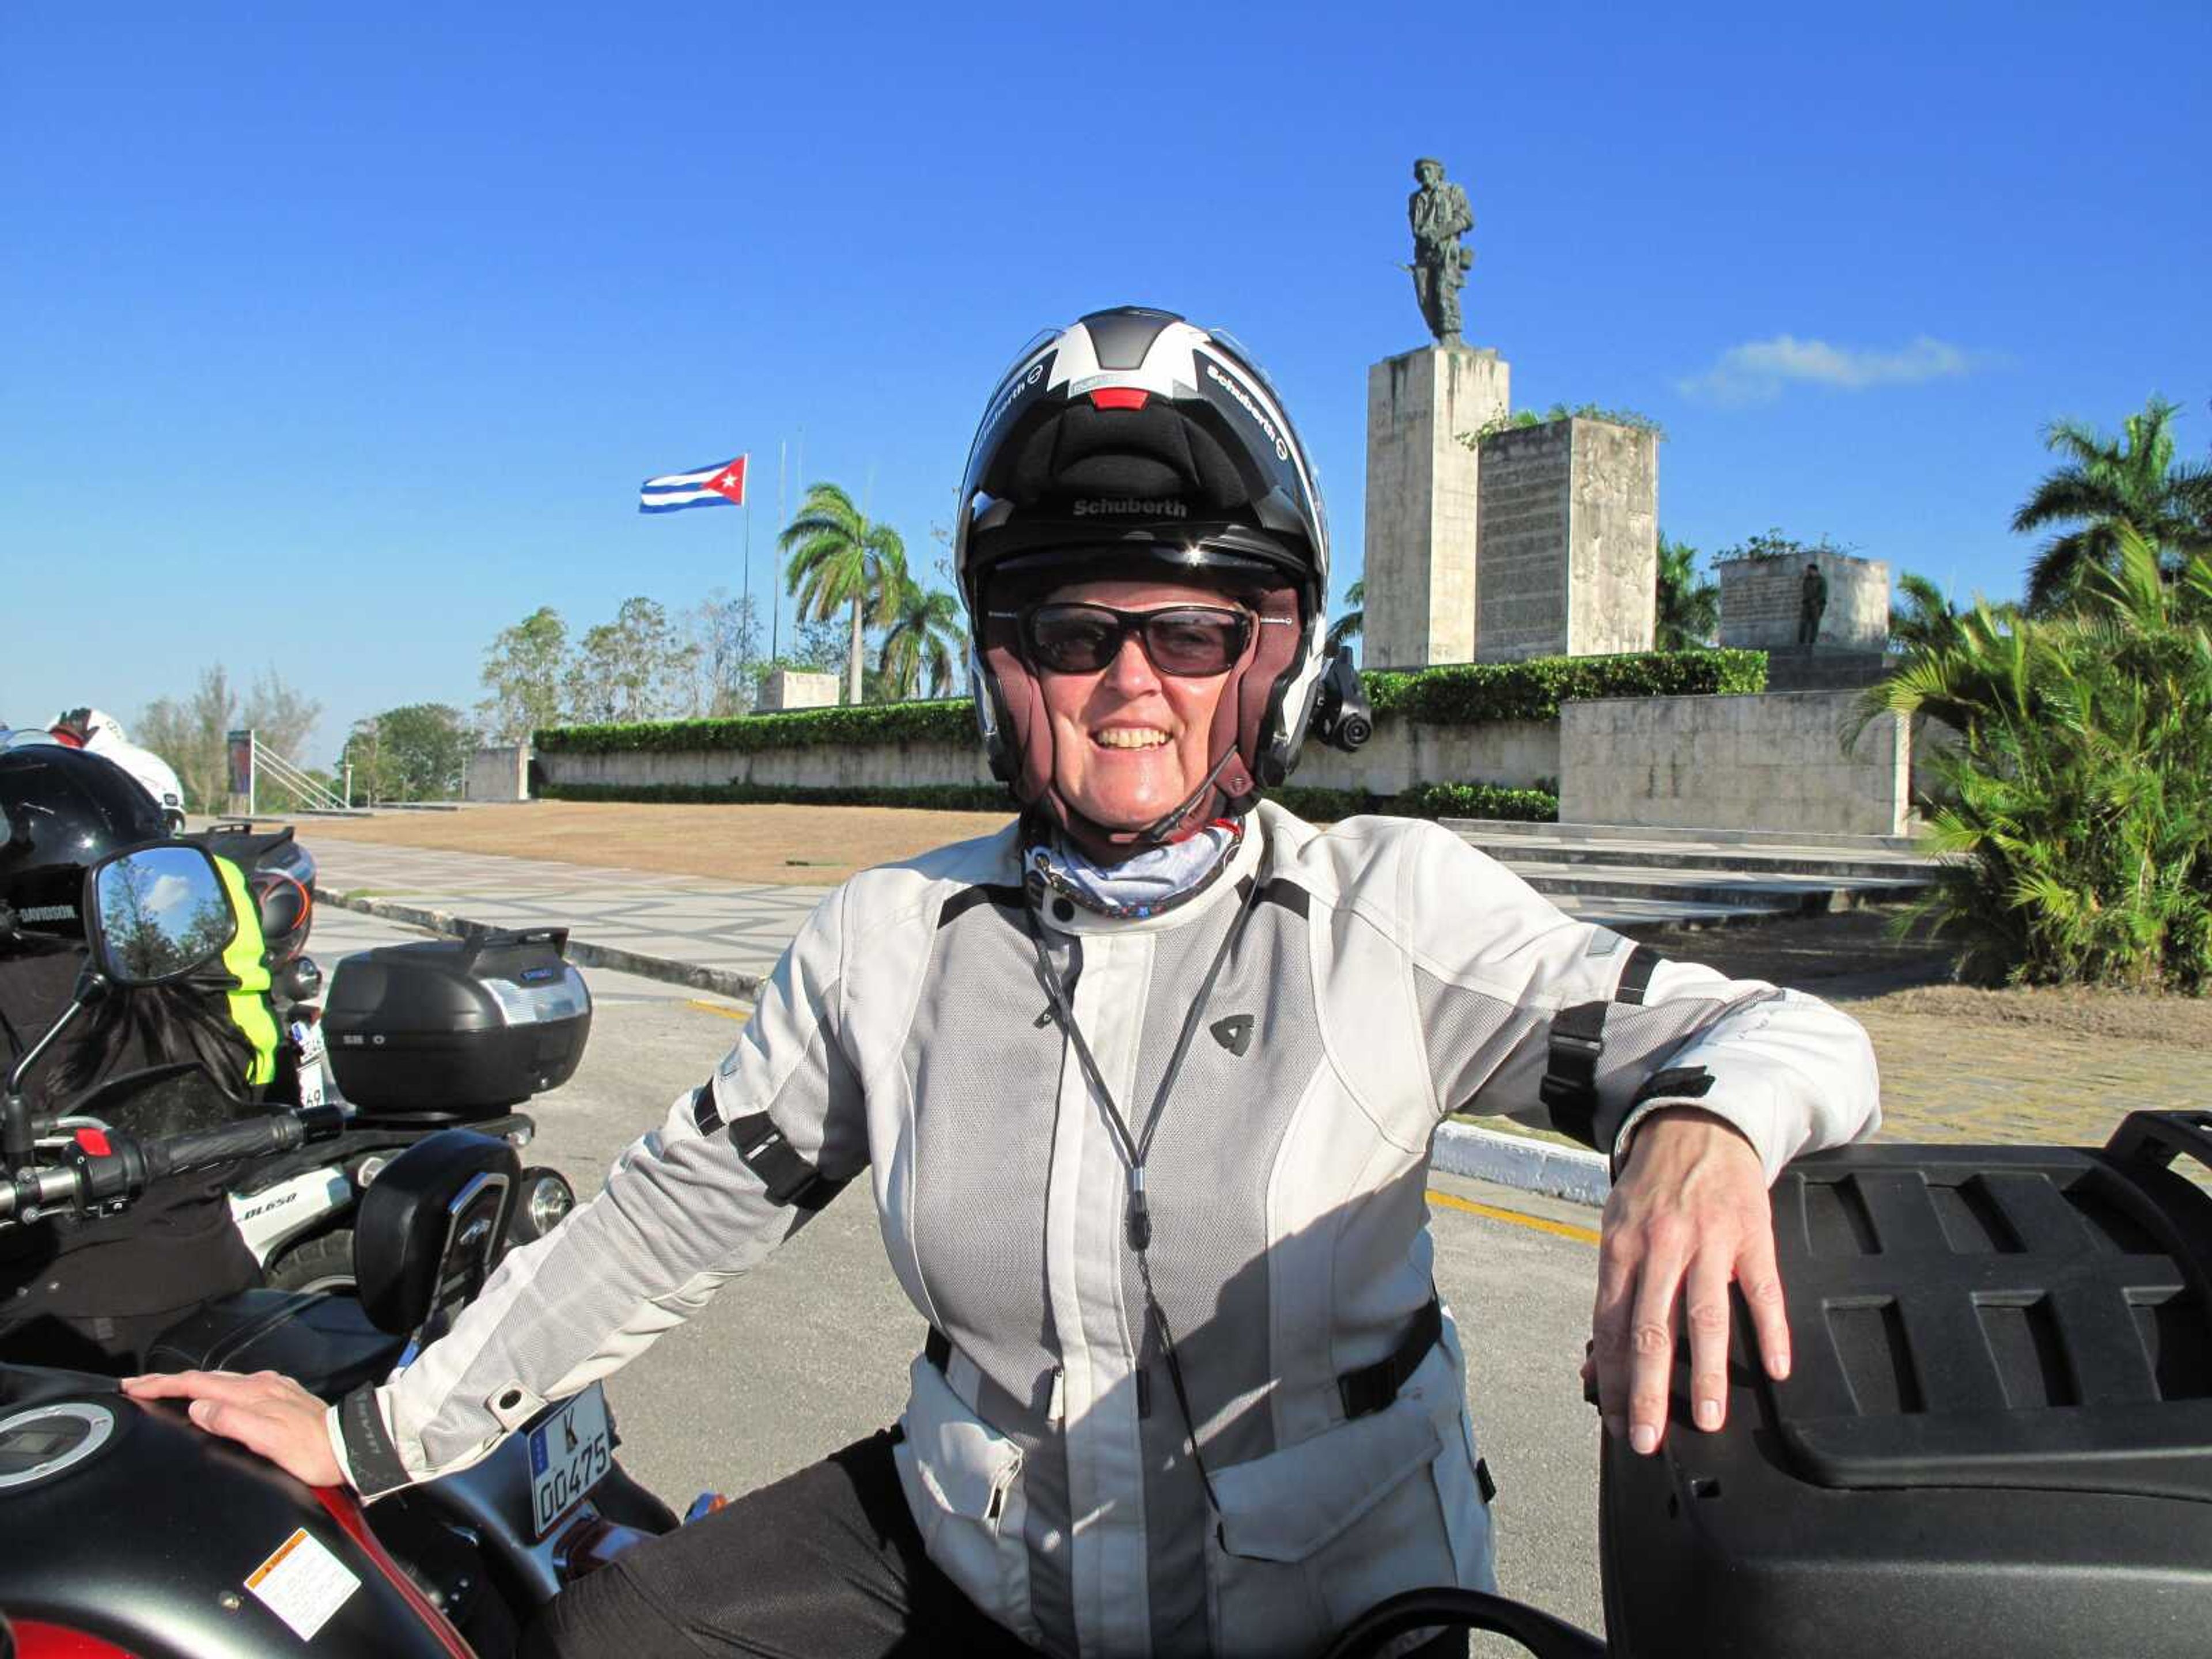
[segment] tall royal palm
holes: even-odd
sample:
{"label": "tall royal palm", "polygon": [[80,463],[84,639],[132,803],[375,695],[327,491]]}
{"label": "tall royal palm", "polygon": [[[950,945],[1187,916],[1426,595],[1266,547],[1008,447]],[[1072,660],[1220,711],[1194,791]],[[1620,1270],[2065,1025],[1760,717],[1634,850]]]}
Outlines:
{"label": "tall royal palm", "polygon": [[2045,476],[2013,517],[2012,530],[2023,533],[2057,525],[2075,525],[2045,545],[2030,565],[2027,602],[2032,613],[2047,614],[2073,601],[2091,569],[2118,570],[2120,531],[2130,528],[2154,548],[2170,571],[2197,553],[2212,550],[2212,469],[2174,462],[2173,421],[2179,406],[2154,397],[2141,413],[2129,416],[2118,441],[2080,422],[2064,420],[2045,428],[2046,447],[2064,462]]}
{"label": "tall royal palm", "polygon": [[880,618],[886,626],[879,655],[878,673],[885,695],[896,700],[912,697],[925,677],[932,696],[945,696],[954,681],[957,648],[963,638],[959,601],[949,592],[923,588],[908,574],[902,559],[896,572],[885,571],[896,578]]}
{"label": "tall royal palm", "polygon": [[893,570],[904,581],[905,553],[902,540],[891,526],[869,521],[840,486],[824,482],[810,486],[798,514],[779,536],[779,545],[787,556],[787,591],[797,597],[799,615],[810,620],[828,621],[842,608],[849,613],[846,701],[855,705],[863,699],[864,628],[884,620],[892,585],[884,579]]}
{"label": "tall royal palm", "polygon": [[1689,544],[1670,541],[1662,533],[1658,537],[1656,581],[1655,646],[1660,651],[1682,651],[1709,645],[1717,629],[1719,588],[1713,581],[1700,579],[1696,569],[1697,550]]}

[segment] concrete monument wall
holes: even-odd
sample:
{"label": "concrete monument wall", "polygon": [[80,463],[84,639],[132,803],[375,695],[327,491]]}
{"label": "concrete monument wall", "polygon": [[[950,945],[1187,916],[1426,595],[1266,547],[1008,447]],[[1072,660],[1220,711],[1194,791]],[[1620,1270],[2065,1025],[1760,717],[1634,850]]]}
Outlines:
{"label": "concrete monument wall", "polygon": [[463,799],[469,801],[516,802],[530,799],[528,782],[531,750],[528,744],[479,748],[472,754],[464,779]]}
{"label": "concrete monument wall", "polygon": [[1363,666],[1405,667],[1473,660],[1474,654],[1477,514],[1481,455],[1458,438],[1506,415],[1510,405],[1510,366],[1492,352],[1462,347],[1431,346],[1379,362],[1369,372]]}
{"label": "concrete monument wall", "polygon": [[1657,566],[1657,434],[1653,431],[1576,416],[1568,422],[1573,432],[1572,507],[1569,547],[1569,655],[1646,652],[1655,644]]}
{"label": "concrete monument wall", "polygon": [[[720,748],[675,752],[548,753],[538,758],[547,781],[556,784],[722,786],[735,781],[787,787],[906,787],[945,784],[989,784],[992,780],[979,743],[883,742],[741,752]],[[1299,787],[1364,789],[1387,795],[1422,782],[1481,782],[1525,787],[1559,775],[1559,732],[1557,720],[1491,722],[1465,726],[1421,725],[1388,718],[1380,721],[1371,741],[1352,756],[1309,744],[1291,782]]]}
{"label": "concrete monument wall", "polygon": [[1816,641],[1820,647],[1860,650],[1882,650],[1888,637],[1889,575],[1887,562],[1832,552],[1818,552],[1806,557],[1743,558],[1722,561],[1715,566],[1721,588],[1718,643],[1724,647],[1763,648],[1796,645],[1805,563],[1817,562],[1827,583],[1828,597]]}
{"label": "concrete monument wall", "polygon": [[988,784],[993,781],[980,743],[885,743],[821,746],[742,752],[722,749],[577,754],[551,752],[538,757],[547,781],[553,784],[722,786],[735,782],[787,787],[904,787],[951,784]]}
{"label": "concrete monument wall", "polygon": [[757,694],[755,712],[834,706],[839,702],[842,679],[836,674],[791,670],[779,670],[763,678]]}
{"label": "concrete monument wall", "polygon": [[1649,650],[1655,637],[1656,559],[1656,434],[1577,416],[1534,427],[1504,428],[1480,443],[1475,661],[1512,661],[1547,655],[1595,654]]}
{"label": "concrete monument wall", "polygon": [[1842,736],[1857,720],[1856,691],[1826,691],[1731,696],[1713,696],[1592,700],[1562,706],[1560,817],[1563,822],[1727,829],[1792,830],[1893,836],[1907,833],[1911,806],[1911,741],[1902,717],[1881,716],[1869,723],[1847,755]]}

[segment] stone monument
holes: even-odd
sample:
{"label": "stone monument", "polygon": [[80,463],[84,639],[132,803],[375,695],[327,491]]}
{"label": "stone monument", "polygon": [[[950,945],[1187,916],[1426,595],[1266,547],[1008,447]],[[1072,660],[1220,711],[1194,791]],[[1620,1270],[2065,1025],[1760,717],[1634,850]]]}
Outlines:
{"label": "stone monument", "polygon": [[839,701],[841,681],[837,675],[781,668],[763,677],[758,684],[754,713],[836,706]]}
{"label": "stone monument", "polygon": [[[1715,566],[1720,586],[1718,641],[1723,647],[1756,649],[1877,652],[1886,649],[1888,631],[1889,574],[1887,562],[1866,559],[1824,548],[1808,548],[1800,555],[1760,555],[1717,561]],[[1808,611],[1808,567],[1818,574],[1826,589],[1825,603],[1816,607],[1813,640],[1805,641],[1800,630]]]}
{"label": "stone monument", "polygon": [[1474,659],[1486,662],[1650,650],[1656,635],[1657,553],[1656,477],[1657,434],[1649,429],[1579,416],[1492,432],[1481,440],[1477,519],[1480,553]]}
{"label": "stone monument", "polygon": [[1408,202],[1415,259],[1410,266],[1418,304],[1436,343],[1376,362],[1369,371],[1365,532],[1364,666],[1401,667],[1472,660],[1474,650],[1476,518],[1480,456],[1459,438],[1504,418],[1510,406],[1510,367],[1494,353],[1462,344],[1458,292],[1473,257],[1458,241],[1474,223],[1463,190],[1444,182],[1442,163],[1425,157],[1413,170],[1420,186]]}

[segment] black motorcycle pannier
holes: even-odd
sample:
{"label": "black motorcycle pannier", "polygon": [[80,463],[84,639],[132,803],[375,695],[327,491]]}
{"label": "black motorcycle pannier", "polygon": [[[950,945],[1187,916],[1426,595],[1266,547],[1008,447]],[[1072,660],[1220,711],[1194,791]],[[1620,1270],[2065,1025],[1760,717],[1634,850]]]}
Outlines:
{"label": "black motorcycle pannier", "polygon": [[1793,1374],[1778,1386],[1757,1371],[1739,1298],[1726,1429],[1704,1435],[1688,1422],[1685,1374],[1678,1368],[1672,1421],[1661,1454],[1641,1459],[1608,1437],[1601,1460],[1601,1555],[1610,1651],[1624,1659],[1779,1659],[1797,1654],[2156,1659],[2212,1651],[2212,1196],[2172,1168],[2176,1156],[2212,1167],[2212,1113],[2133,1114],[2104,1149],[1867,1145],[1813,1156],[1787,1167],[1773,1189],[1778,1251],[1792,1328]]}
{"label": "black motorcycle pannier", "polygon": [[567,929],[491,933],[470,939],[387,946],[347,957],[333,970],[321,1024],[339,1091],[365,1115],[423,1121],[460,1121],[490,1115],[568,1081],[581,1057],[590,1028],[592,1000],[580,973],[564,959]]}

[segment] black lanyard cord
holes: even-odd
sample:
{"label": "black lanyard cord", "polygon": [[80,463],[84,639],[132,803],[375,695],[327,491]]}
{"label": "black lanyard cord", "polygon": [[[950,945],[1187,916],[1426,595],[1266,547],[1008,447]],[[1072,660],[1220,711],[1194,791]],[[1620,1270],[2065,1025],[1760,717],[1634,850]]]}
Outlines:
{"label": "black lanyard cord", "polygon": [[1128,1194],[1125,1210],[1125,1237],[1137,1260],[1149,1319],[1157,1323],[1162,1338],[1162,1352],[1188,1434],[1192,1459],[1210,1504],[1218,1516],[1220,1509],[1199,1448],[1195,1423],[1176,1353],[1172,1329],[1153,1288],[1147,1254],[1153,1233],[1146,1194],[1145,1165],[1167,1103],[1221,971],[1234,951],[1255,904],[1261,886],[1255,874],[1249,883],[1188,1012],[1139,1134],[1133,1134],[1077,1023],[1066,992],[1051,963],[1042,928],[1031,914],[1029,918],[1038,972],[1054,1013],[1102,1106],[1127,1171]]}

